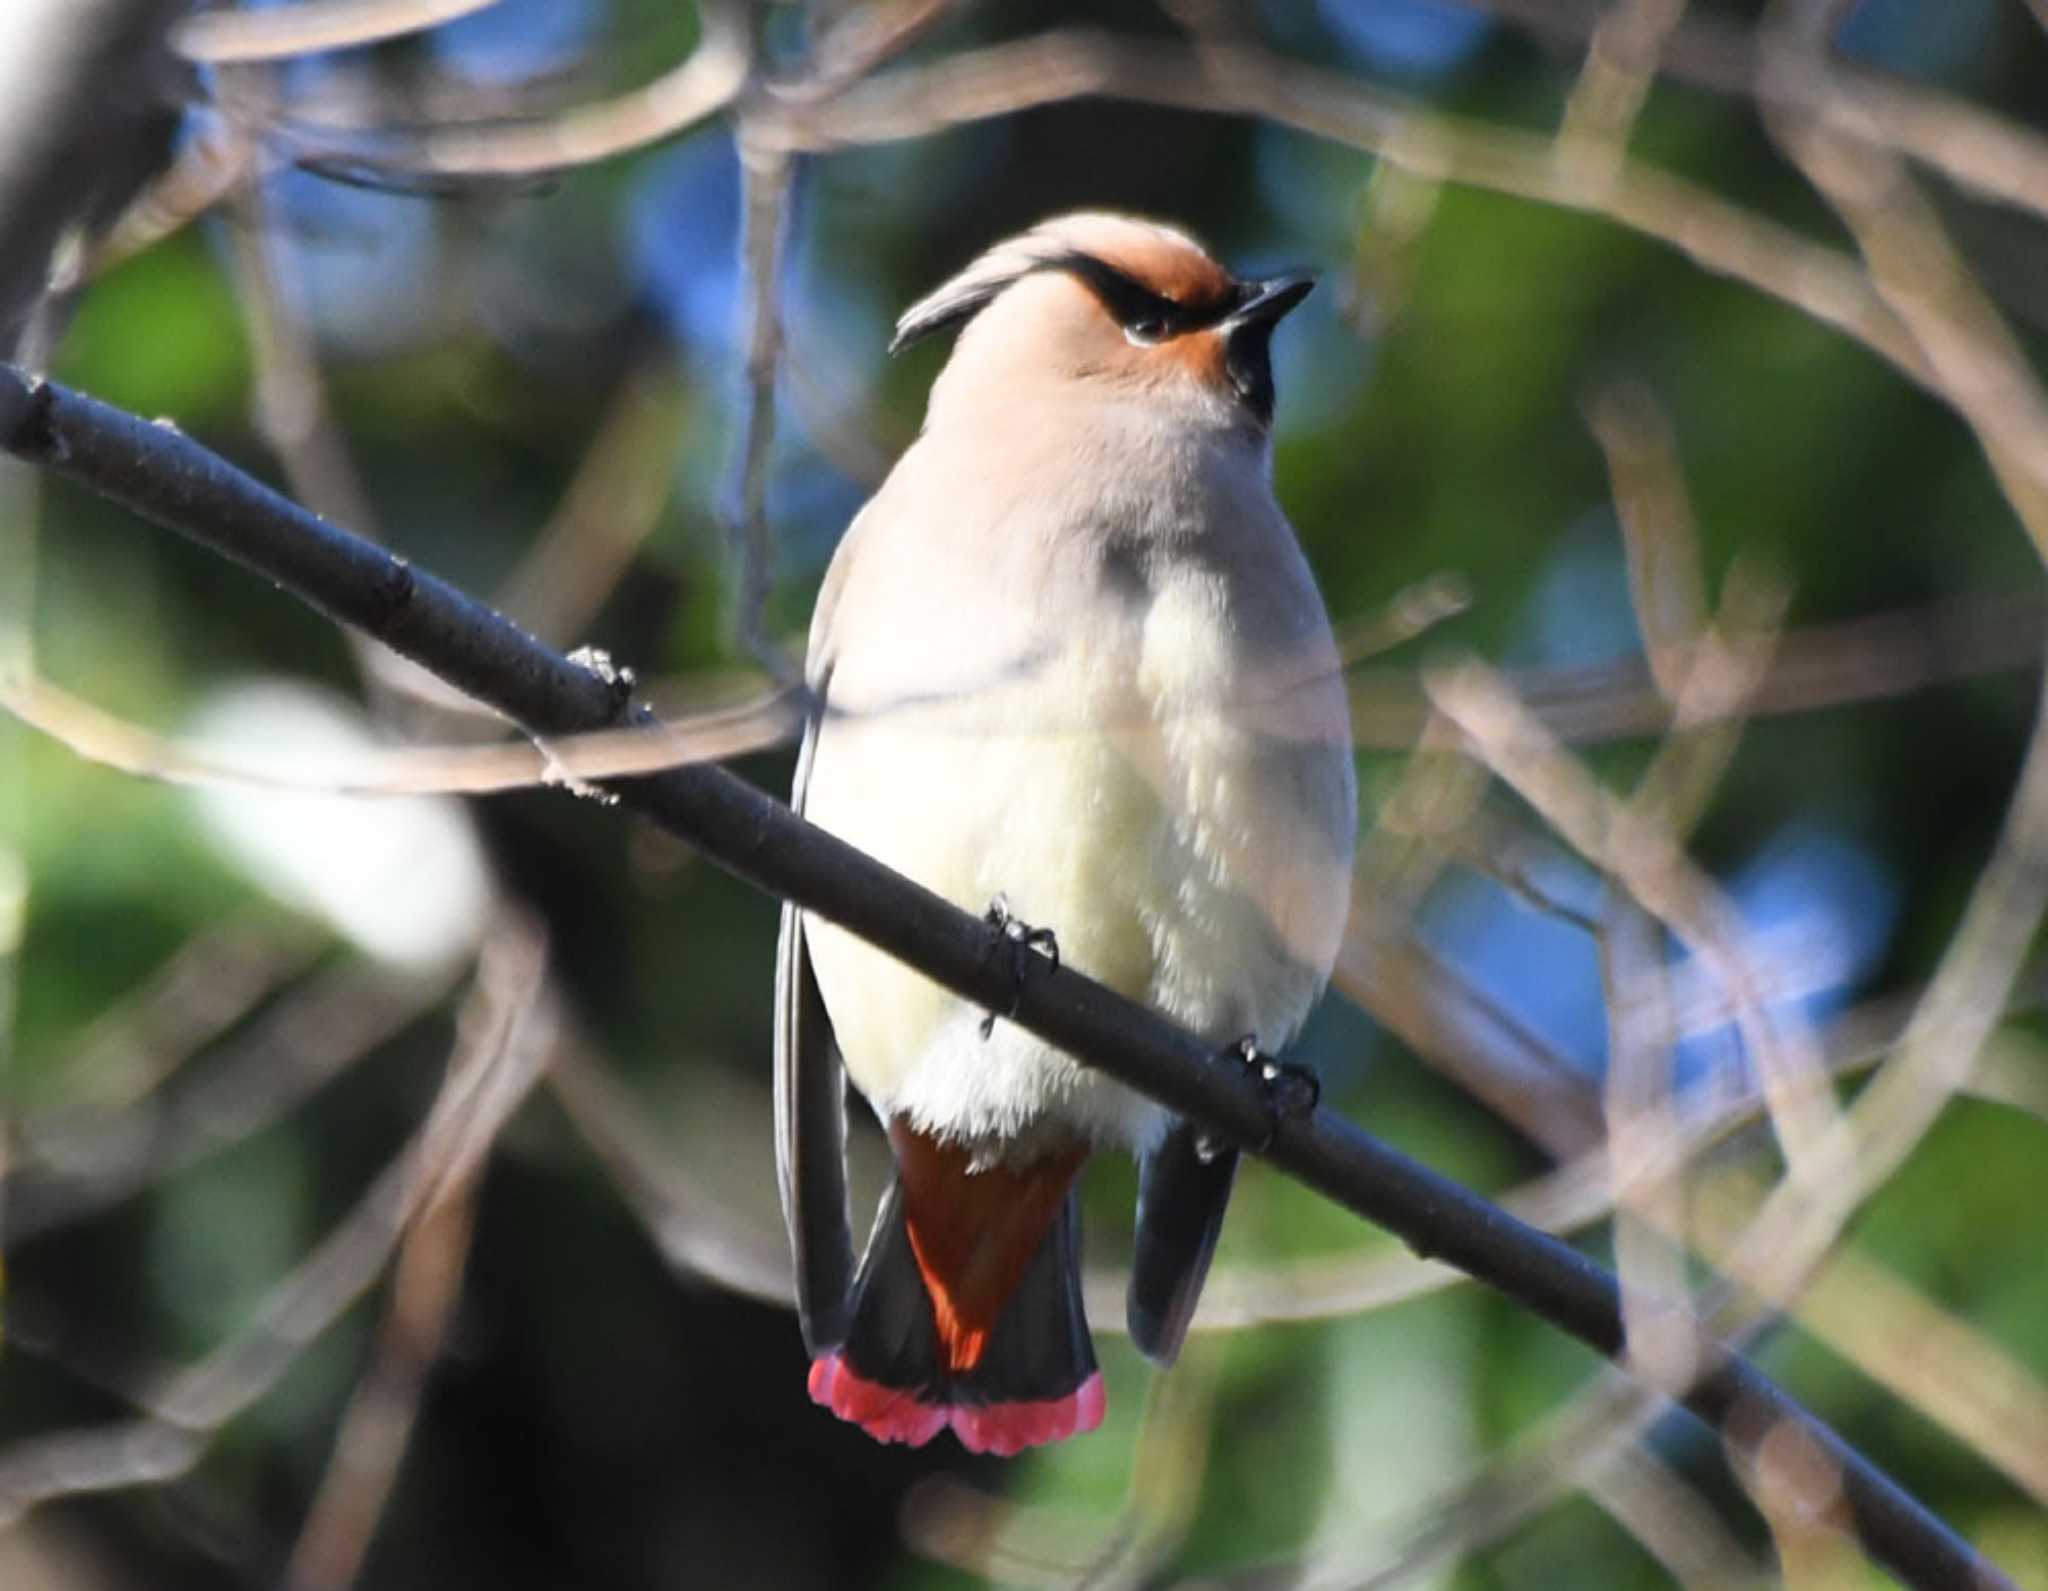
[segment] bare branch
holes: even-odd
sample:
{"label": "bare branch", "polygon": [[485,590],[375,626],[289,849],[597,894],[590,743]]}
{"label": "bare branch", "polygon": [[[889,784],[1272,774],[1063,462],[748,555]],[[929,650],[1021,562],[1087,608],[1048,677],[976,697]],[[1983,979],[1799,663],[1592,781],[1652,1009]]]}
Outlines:
{"label": "bare branch", "polygon": [[1627,143],[1649,93],[1666,40],[1683,16],[1687,0],[1627,0],[1603,13],[1592,32],[1585,62],[1565,108],[1556,143],[1559,159],[1583,166],[1582,181],[1604,180],[1626,157]]}
{"label": "bare branch", "polygon": [[[2035,130],[1927,86],[1833,58],[1825,64],[1828,116],[1839,132],[1907,156],[1970,191],[2018,208],[2048,215],[2048,139]],[[1781,106],[1799,108],[1802,100],[1771,81],[1762,33],[1710,12],[1697,12],[1674,26],[1661,42],[1660,69],[1678,81],[1758,101],[1767,112]],[[1547,37],[1574,41],[1594,38],[1608,16],[1600,0],[1473,0],[1476,5]],[[2045,0],[2027,0],[2040,16]]]}
{"label": "bare branch", "polygon": [[0,678],[0,707],[89,761],[140,777],[186,787],[294,791],[344,795],[477,794],[542,785],[590,783],[700,761],[714,761],[791,742],[801,725],[802,704],[791,692],[778,692],[668,721],[655,731],[596,730],[543,743],[431,744],[341,755],[295,765],[274,753],[238,758],[231,749],[195,744],[119,719],[39,678]]}
{"label": "bare branch", "polygon": [[140,1097],[125,1110],[88,1115],[72,1113],[29,1121],[8,1180],[9,1225],[18,1240],[80,1220],[259,1131],[307,1099],[368,1052],[417,1020],[447,993],[449,979],[408,977],[383,969],[346,964],[320,973],[274,1002],[210,1070],[168,1101],[151,1094]]}
{"label": "bare branch", "polygon": [[310,1342],[326,1331],[373,1282],[413,1218],[441,1203],[473,1170],[538,1076],[538,1064],[552,1042],[550,1005],[540,997],[543,943],[529,923],[504,922],[485,946],[472,1003],[475,1016],[464,1033],[424,1126],[342,1222],[271,1292],[248,1327],[203,1359],[135,1395],[144,1417],[116,1425],[63,1431],[22,1441],[0,1452],[0,1528],[54,1498],[160,1482],[182,1474],[198,1461],[213,1433],[267,1392]]}
{"label": "bare branch", "polygon": [[[1095,95],[1219,114],[1252,114],[1318,138],[1374,154],[1427,181],[1463,184],[1600,216],[1678,249],[1706,270],[1744,282],[1873,349],[1918,384],[1928,380],[1923,357],[1850,259],[1676,176],[1633,161],[1590,183],[1558,161],[1548,138],[1439,113],[1339,74],[1240,45],[1186,48],[1081,30],[1062,30],[877,75],[818,105],[785,100],[771,134],[793,150],[896,141],[1071,98]],[[771,137],[764,111],[756,135]]]}
{"label": "bare branch", "polygon": [[[1882,699],[1981,673],[2037,665],[2044,646],[2043,607],[2034,593],[2023,590],[1955,600],[1924,609],[1883,613],[1785,633],[1744,708],[1749,718],[1786,715]],[[1671,707],[1644,658],[1630,658],[1590,666],[1524,669],[1508,676],[1517,695],[1549,734],[1566,745],[1659,736],[1670,728]],[[1380,669],[1355,672],[1351,689],[1354,739],[1365,748],[1406,751],[1421,735],[1432,710],[1411,673]]]}
{"label": "bare branch", "polygon": [[470,180],[531,178],[598,162],[674,137],[731,104],[748,77],[749,53],[745,32],[732,4],[715,1],[701,6],[702,34],[688,59],[643,87],[595,105],[512,125],[446,126],[413,135],[349,142],[304,129],[276,128],[302,163],[343,175],[401,186]]}
{"label": "bare branch", "polygon": [[497,605],[513,619],[552,644],[566,645],[579,638],[658,524],[668,499],[683,430],[683,403],[674,376],[664,362],[648,359],[627,372],[559,505],[497,595]]}
{"label": "bare branch", "polygon": [[175,47],[191,60],[214,65],[271,60],[341,48],[358,47],[422,31],[490,7],[498,0],[298,0],[261,10],[241,8],[203,12],[180,22],[172,35]]}
{"label": "bare branch", "polygon": [[740,252],[746,298],[744,350],[746,398],[723,516],[737,548],[740,581],[737,634],[746,651],[778,678],[789,679],[798,674],[765,628],[764,612],[772,587],[776,550],[765,507],[774,438],[778,383],[783,344],[781,303],[782,274],[792,201],[792,156],[757,144],[748,134],[749,119],[742,118],[739,140],[742,205]]}

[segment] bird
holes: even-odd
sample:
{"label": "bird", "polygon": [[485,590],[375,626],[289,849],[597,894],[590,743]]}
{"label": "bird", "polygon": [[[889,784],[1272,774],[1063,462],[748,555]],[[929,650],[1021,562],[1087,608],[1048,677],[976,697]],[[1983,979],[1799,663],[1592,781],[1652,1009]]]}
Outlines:
{"label": "bird", "polygon": [[[994,245],[901,315],[890,351],[957,330],[918,435],[843,536],[819,589],[803,671],[809,706],[791,800],[805,818],[987,921],[1023,980],[1041,957],[1084,973],[1217,1042],[1219,1057],[1266,1057],[1294,1037],[1328,981],[1348,910],[1357,795],[1341,666],[1319,589],[1272,488],[1273,329],[1313,288],[1306,274],[1239,280],[1187,232],[1151,219],[1088,211],[1056,217]],[[1138,1158],[1139,1191],[1127,1316],[1133,1342],[1161,1367],[1179,1354],[1219,1234],[1239,1151],[996,1014],[975,1008],[816,913],[785,906],[777,951],[775,1053],[778,1170],[814,1400],[879,1440],[922,1445],[949,1427],[967,1450],[1005,1455],[1095,1429],[1107,1402],[1082,1305],[1076,1177],[1096,1149],[1122,1148]],[[844,1170],[847,1078],[885,1128],[895,1172],[855,1269]]]}

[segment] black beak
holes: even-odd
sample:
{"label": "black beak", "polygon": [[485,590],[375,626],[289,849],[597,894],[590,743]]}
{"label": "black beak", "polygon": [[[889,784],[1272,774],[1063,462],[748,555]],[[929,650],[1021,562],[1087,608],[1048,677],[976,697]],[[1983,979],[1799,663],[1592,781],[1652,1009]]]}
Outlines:
{"label": "black beak", "polygon": [[1236,308],[1217,324],[1226,348],[1226,370],[1239,398],[1262,426],[1271,422],[1275,398],[1269,349],[1272,333],[1278,321],[1299,304],[1314,287],[1315,277],[1302,273],[1293,273],[1242,285],[1245,296]]}
{"label": "black beak", "polygon": [[1281,276],[1244,284],[1247,296],[1221,323],[1221,329],[1227,334],[1243,327],[1271,327],[1304,300],[1315,285],[1316,277],[1306,273],[1291,273]]}

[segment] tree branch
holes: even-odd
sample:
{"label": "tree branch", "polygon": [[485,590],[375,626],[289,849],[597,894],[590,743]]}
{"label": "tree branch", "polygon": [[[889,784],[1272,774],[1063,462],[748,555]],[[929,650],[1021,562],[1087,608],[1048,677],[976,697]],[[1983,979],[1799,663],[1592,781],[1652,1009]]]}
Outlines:
{"label": "tree branch", "polygon": [[[653,716],[631,704],[631,677],[562,657],[450,584],[316,517],[178,432],[0,365],[0,449],[55,471],[253,569],[334,619],[357,627],[511,718],[537,738],[609,727],[655,727]],[[1014,1011],[1017,1024],[1145,1094],[1241,1143],[1262,1143],[1273,1126],[1265,1093],[1246,1067],[1218,1060],[1210,1043],[1067,968],[1043,968],[1018,990],[984,923],[806,822],[720,767],[696,764],[606,785],[607,791],[740,877],[835,921],[979,1006]],[[1591,1260],[1325,1110],[1280,1122],[1264,1155],[1276,1166],[1427,1254],[1454,1265],[1609,1357],[1626,1351],[1614,1276]],[[1914,1588],[2014,1588],[2010,1580],[1765,1375],[1691,1323],[1701,1373],[1691,1387],[1665,1389],[1738,1448],[1751,1451],[1782,1427],[1837,1467],[1853,1533],[1873,1557]]]}

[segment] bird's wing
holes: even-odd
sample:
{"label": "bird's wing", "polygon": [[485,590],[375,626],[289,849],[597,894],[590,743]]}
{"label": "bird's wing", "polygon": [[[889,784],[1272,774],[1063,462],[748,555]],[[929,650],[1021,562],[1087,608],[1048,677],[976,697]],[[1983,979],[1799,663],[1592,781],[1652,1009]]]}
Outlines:
{"label": "bird's wing", "polygon": [[[776,1147],[781,1201],[792,1248],[799,1316],[807,1348],[815,1356],[841,1343],[848,1325],[854,1267],[845,1166],[845,1078],[805,942],[801,912],[786,903],[782,910],[776,969],[774,1044]],[[801,745],[792,795],[793,809],[802,813],[828,680],[821,677],[815,689],[812,714]]]}
{"label": "bird's wing", "polygon": [[1164,1137],[1141,1161],[1133,1266],[1127,1299],[1127,1319],[1132,1342],[1158,1366],[1169,1367],[1178,1355],[1200,1295],[1230,1196],[1238,1155],[1236,1149],[1203,1143],[1199,1128],[1177,1117]]}

